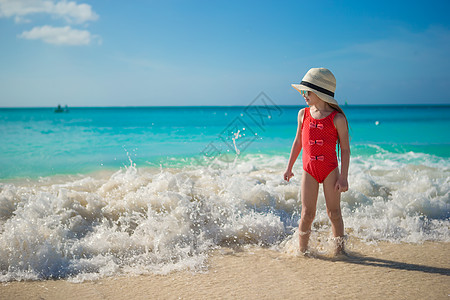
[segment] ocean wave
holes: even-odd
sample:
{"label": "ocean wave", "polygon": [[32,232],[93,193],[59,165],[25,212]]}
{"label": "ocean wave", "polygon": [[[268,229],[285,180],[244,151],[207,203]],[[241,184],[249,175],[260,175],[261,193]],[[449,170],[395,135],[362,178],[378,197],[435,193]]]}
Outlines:
{"label": "ocean wave", "polygon": [[[133,164],[114,173],[44,178],[38,181],[0,183],[0,281],[51,278],[68,278],[75,282],[122,274],[166,273],[181,269],[200,270],[205,268],[209,250],[223,246],[253,245],[284,247],[288,244],[292,247],[301,211],[299,189],[301,177],[301,160],[294,170],[295,176],[289,183],[281,179],[288,159],[284,155],[248,154],[226,162],[220,161],[207,165],[200,165],[194,160],[180,168],[138,168]],[[416,153],[378,153],[373,155],[353,157],[349,175],[350,190],[342,195],[342,210],[347,234],[367,242],[383,241],[420,243],[428,240],[450,242],[450,170],[448,161]],[[320,192],[313,233],[330,236],[330,224],[326,213],[324,197]]]}

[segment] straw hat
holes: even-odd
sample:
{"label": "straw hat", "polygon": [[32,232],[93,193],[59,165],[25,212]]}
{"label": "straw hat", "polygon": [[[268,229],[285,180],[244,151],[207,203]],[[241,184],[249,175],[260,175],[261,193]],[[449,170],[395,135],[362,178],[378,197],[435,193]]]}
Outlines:
{"label": "straw hat", "polygon": [[293,87],[299,91],[303,90],[308,91],[314,92],[320,99],[328,103],[334,104],[338,105],[338,103],[334,98],[334,94],[336,87],[336,80],[333,74],[328,69],[324,68],[311,68],[306,74],[303,78],[300,84],[292,84]]}

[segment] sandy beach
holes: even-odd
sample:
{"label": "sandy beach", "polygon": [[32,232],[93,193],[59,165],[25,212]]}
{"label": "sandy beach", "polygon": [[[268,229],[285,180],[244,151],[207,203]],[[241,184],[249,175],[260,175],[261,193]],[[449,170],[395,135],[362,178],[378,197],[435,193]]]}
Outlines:
{"label": "sandy beach", "polygon": [[305,257],[257,247],[242,249],[227,249],[215,250],[210,257],[207,270],[197,273],[186,271],[172,273],[168,275],[147,275],[124,277],[114,277],[80,283],[72,283],[65,280],[57,280],[3,283],[0,287],[0,299],[198,299],[298,299],[305,297],[312,299],[448,299],[450,295],[450,244],[429,242],[422,244],[403,244],[381,243],[370,245],[355,241],[350,248],[348,257],[334,258],[324,255],[313,257]]}

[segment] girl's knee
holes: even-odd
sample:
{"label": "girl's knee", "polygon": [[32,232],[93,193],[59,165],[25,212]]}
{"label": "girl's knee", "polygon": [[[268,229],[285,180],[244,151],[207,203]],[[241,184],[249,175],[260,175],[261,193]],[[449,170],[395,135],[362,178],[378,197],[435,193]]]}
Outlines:
{"label": "girl's knee", "polygon": [[301,221],[304,222],[308,223],[312,223],[315,217],[315,211],[311,210],[302,210],[301,215]]}
{"label": "girl's knee", "polygon": [[331,221],[338,221],[342,219],[342,216],[340,208],[336,209],[327,209],[327,213]]}

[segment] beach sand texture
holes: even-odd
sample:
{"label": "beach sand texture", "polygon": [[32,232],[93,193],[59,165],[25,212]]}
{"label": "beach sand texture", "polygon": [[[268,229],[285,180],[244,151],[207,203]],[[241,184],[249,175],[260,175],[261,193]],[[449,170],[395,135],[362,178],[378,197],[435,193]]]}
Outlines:
{"label": "beach sand texture", "polygon": [[375,245],[368,245],[354,240],[347,258],[334,259],[324,255],[313,258],[294,255],[277,251],[255,247],[243,249],[226,249],[216,250],[211,254],[207,268],[204,272],[194,273],[187,271],[176,272],[166,275],[145,275],[125,277],[114,277],[80,283],[72,283],[65,280],[54,280],[4,283],[0,285],[0,299],[300,299],[304,298],[311,299],[450,299],[450,243],[426,242],[422,244],[397,244],[381,242]]}

